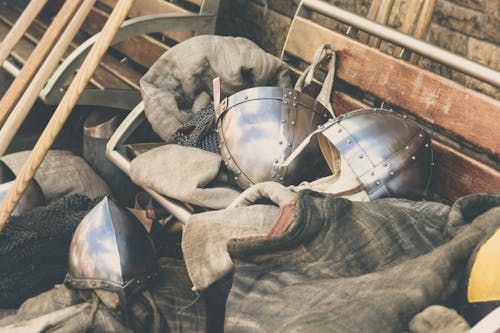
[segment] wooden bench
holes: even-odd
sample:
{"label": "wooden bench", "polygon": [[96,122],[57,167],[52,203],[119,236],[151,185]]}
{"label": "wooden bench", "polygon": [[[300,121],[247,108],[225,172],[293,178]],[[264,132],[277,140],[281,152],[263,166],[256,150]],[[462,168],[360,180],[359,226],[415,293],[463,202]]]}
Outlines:
{"label": "wooden bench", "polygon": [[[129,110],[140,101],[139,79],[145,72],[169,47],[194,35],[214,33],[219,4],[219,0],[191,0],[183,7],[167,1],[153,0],[137,0],[128,15],[129,19],[124,23],[113,43],[113,47],[105,56],[90,82],[89,86],[78,101],[78,105],[97,105]],[[117,0],[98,0],[90,13],[77,36],[66,53],[64,59],[40,94],[41,100],[50,106],[58,104],[74,74],[92,46]],[[11,58],[2,65],[9,74],[16,76],[28,58],[50,23],[50,17],[60,6],[61,0],[51,0],[44,12],[40,14],[11,54]],[[8,2],[1,2],[0,7],[0,41],[4,38],[23,10]]]}
{"label": "wooden bench", "polygon": [[[431,199],[450,202],[463,195],[479,192],[500,192],[500,123],[497,119],[500,114],[500,102],[482,94],[459,85],[449,80],[364,44],[349,36],[325,27],[311,20],[311,8],[306,8],[305,3],[312,0],[303,0],[291,26],[283,52],[283,57],[289,64],[296,78],[311,61],[315,50],[326,42],[332,44],[337,54],[337,68],[332,102],[337,116],[360,108],[381,107],[389,108],[405,114],[418,122],[431,134],[435,161],[431,186]],[[123,122],[108,142],[106,153],[109,159],[127,174],[130,167],[130,158],[116,151],[145,119],[143,103],[139,103]],[[186,222],[191,213],[186,207],[149,189],[144,189],[182,222]],[[483,76],[493,84],[500,74],[467,61],[467,71],[476,76]],[[316,81],[308,92],[315,97],[322,85]],[[439,49],[452,60],[466,61]],[[355,23],[366,19],[350,14]],[[419,41],[426,50],[436,48]],[[315,1],[325,7],[336,8],[324,2]],[[153,146],[142,146],[135,150],[143,151]],[[389,28],[385,28],[396,35],[401,33]],[[481,73],[475,75],[475,68]],[[376,36],[383,39],[383,34]]]}

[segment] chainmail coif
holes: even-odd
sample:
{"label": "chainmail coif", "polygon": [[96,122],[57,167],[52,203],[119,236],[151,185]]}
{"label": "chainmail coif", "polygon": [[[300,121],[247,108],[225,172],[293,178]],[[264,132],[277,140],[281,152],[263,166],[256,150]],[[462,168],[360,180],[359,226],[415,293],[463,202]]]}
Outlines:
{"label": "chainmail coif", "polygon": [[67,270],[68,252],[73,233],[80,222],[100,198],[92,200],[85,196],[77,194],[73,194],[53,201],[47,206],[36,208],[19,216],[10,218],[4,230],[0,235],[0,301],[1,307],[17,307],[26,299],[51,288],[54,284],[62,282]]}

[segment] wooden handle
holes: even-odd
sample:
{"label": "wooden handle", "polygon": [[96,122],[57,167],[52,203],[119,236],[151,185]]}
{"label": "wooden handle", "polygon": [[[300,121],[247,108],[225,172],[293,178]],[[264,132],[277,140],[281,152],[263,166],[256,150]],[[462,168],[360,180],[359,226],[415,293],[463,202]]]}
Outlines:
{"label": "wooden handle", "polygon": [[37,0],[35,1],[30,1],[30,2],[14,25],[5,38],[0,46],[0,66],[2,65],[9,55],[15,46],[19,41],[30,25],[34,20],[45,5],[48,0]]}
{"label": "wooden handle", "polygon": [[[414,37],[419,39],[423,39],[427,36],[432,18],[436,4],[437,0],[426,0],[423,5],[422,12],[417,23],[414,33]],[[418,63],[419,56],[413,53],[409,61],[414,64]]]}
{"label": "wooden handle", "polygon": [[5,94],[0,101],[0,128],[4,124],[10,113],[29,84],[45,59],[64,30],[67,24],[74,15],[83,0],[71,0],[65,2],[40,40],[35,48],[30,55],[25,64]]}
{"label": "wooden handle", "polygon": [[78,99],[82,93],[105,53],[119,29],[134,1],[135,0],[120,0],[115,7],[102,30],[98,39],[90,51],[85,60],[50,120],[20,171],[17,177],[0,206],[0,231],[2,230],[16,205],[29,184],[40,165],[71,112]]}
{"label": "wooden handle", "polygon": [[[412,28],[414,24],[415,18],[419,17],[418,13],[423,0],[410,0],[409,2],[404,20],[400,29],[400,31],[406,34],[411,34]],[[393,56],[400,58],[401,56],[402,49],[400,46],[396,46],[393,51]]]}
{"label": "wooden handle", "polygon": [[28,114],[33,105],[37,99],[40,92],[43,88],[58,65],[64,53],[83,23],[88,14],[92,8],[96,0],[85,0],[74,16],[48,56],[46,60],[40,68],[18,102],[3,126],[0,130],[0,158],[4,154],[18,130]]}

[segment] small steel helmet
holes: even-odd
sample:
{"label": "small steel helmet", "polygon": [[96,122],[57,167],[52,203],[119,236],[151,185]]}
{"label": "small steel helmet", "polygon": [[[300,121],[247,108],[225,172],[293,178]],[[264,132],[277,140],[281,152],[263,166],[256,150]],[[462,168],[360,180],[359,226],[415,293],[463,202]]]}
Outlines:
{"label": "small steel helmet", "polygon": [[350,112],[330,122],[322,133],[347,161],[372,200],[385,197],[401,197],[411,199],[419,199],[427,192],[432,174],[433,156],[429,135],[415,123],[403,116],[391,111],[383,109],[364,109]]}
{"label": "small steel helmet", "polygon": [[320,126],[318,130],[311,134],[289,158],[285,165],[301,154],[301,150],[308,144],[308,140],[316,134],[324,135],[320,140],[320,148],[328,161],[327,152],[332,150],[327,146],[332,145],[344,158],[360,181],[371,200],[387,197],[398,197],[412,199],[418,199],[425,195],[430,184],[433,161],[433,154],[429,135],[414,122],[395,112],[383,109],[363,109],[350,112],[333,119]]}
{"label": "small steel helmet", "polygon": [[284,168],[280,165],[306,137],[328,118],[328,113],[316,107],[316,100],[310,96],[297,90],[289,88],[271,87],[258,87],[244,90],[222,100],[216,109],[216,115],[221,154],[227,167],[232,173],[237,184],[242,188],[248,188],[254,184],[266,181],[275,181],[285,185],[296,184],[305,180],[309,180],[316,175],[310,171],[319,171],[324,163],[317,140],[313,141],[294,162]]}
{"label": "small steel helmet", "polygon": [[106,197],[86,215],[77,228],[71,241],[69,253],[69,266],[65,281],[67,287],[77,289],[102,289],[116,292],[119,298],[121,310],[124,320],[128,323],[128,309],[127,301],[130,296],[146,288],[158,275],[154,246],[147,232],[138,219],[128,211],[119,207],[112,201]]}
{"label": "small steel helmet", "polygon": [[[11,214],[11,216],[15,216],[19,215],[36,207],[41,206],[45,204],[45,199],[41,189],[35,179],[32,180]],[[0,161],[0,202],[2,202],[5,197],[13,184],[16,177],[12,171],[4,162]]]}

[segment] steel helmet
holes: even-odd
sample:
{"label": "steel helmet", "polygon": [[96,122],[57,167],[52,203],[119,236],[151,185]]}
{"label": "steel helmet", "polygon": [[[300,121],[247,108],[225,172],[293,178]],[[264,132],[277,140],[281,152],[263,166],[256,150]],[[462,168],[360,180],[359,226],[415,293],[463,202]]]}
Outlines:
{"label": "steel helmet", "polygon": [[78,289],[103,289],[118,293],[123,318],[128,321],[128,308],[127,303],[130,296],[146,288],[158,275],[155,253],[153,244],[147,232],[138,219],[128,211],[119,207],[112,201],[106,197],[97,204],[85,217],[78,226],[71,241],[69,253],[69,266],[65,281],[66,287]]}

